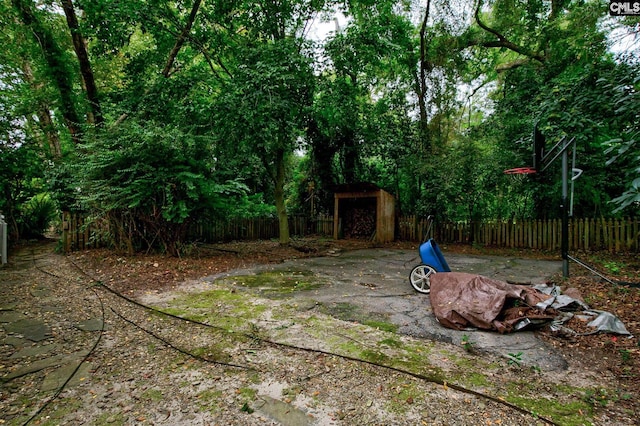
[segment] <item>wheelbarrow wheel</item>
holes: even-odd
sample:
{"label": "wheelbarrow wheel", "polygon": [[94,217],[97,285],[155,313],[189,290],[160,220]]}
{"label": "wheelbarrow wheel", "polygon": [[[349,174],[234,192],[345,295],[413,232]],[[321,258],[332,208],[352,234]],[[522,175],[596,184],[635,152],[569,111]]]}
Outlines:
{"label": "wheelbarrow wheel", "polygon": [[430,279],[431,275],[436,273],[436,270],[432,267],[428,265],[424,264],[420,264],[413,268],[410,274],[410,282],[415,291],[424,294],[430,293]]}

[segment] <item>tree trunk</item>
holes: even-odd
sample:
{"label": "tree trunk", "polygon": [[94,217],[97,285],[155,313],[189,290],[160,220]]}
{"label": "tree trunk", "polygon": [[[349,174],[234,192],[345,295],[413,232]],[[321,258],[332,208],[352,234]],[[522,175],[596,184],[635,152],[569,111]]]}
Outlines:
{"label": "tree trunk", "polygon": [[430,9],[430,0],[428,0],[420,31],[420,46],[419,69],[419,75],[417,83],[417,92],[419,108],[419,123],[420,141],[423,152],[427,152],[430,147],[430,137],[428,127],[428,116],[426,104],[427,90],[427,83],[426,79],[427,73],[432,71],[433,65],[428,58],[427,51],[427,47],[426,32]]}
{"label": "tree trunk", "polygon": [[95,124],[100,125],[104,122],[98,97],[98,92],[88,54],[85,44],[85,40],[80,31],[72,0],[61,0],[62,7],[64,11],[69,29],[71,33],[74,48],[79,64],[80,70],[87,96],[92,112],[89,122]]}
{"label": "tree trunk", "polygon": [[344,128],[344,133],[337,142],[342,148],[342,160],[343,176],[346,183],[353,183],[357,181],[359,166],[358,168],[359,153],[356,144],[355,132],[351,129]]}
{"label": "tree trunk", "polygon": [[275,159],[275,168],[274,191],[275,204],[279,222],[279,241],[281,245],[289,245],[290,239],[287,210],[286,212],[284,189],[285,183],[285,153],[284,149],[280,148],[276,150]]}
{"label": "tree trunk", "polygon": [[[50,109],[44,100],[42,101],[38,101],[36,113],[38,117],[38,123],[37,125],[42,131],[45,136],[50,152],[51,156],[56,159],[61,158],[61,148],[59,135],[56,129],[51,116]],[[30,63],[25,60],[22,64],[22,68],[25,80],[29,83],[33,91],[36,92],[41,88],[35,81]]]}
{"label": "tree trunk", "polygon": [[67,66],[64,62],[64,54],[62,50],[55,40],[52,34],[38,21],[32,8],[32,2],[24,0],[12,0],[12,4],[16,10],[23,24],[30,29],[34,36],[35,41],[39,44],[48,66],[48,72],[57,88],[60,96],[60,108],[67,127],[74,143],[79,143],[81,134],[80,121],[73,100],[73,86]]}

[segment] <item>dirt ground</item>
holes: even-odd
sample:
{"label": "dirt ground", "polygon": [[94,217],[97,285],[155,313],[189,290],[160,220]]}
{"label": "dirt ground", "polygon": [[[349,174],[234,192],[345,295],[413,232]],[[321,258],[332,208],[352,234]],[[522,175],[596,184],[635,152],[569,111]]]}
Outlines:
{"label": "dirt ground", "polygon": [[[0,424],[286,424],[323,424],[481,424],[538,424],[545,424],[547,417],[536,418],[535,409],[526,407],[525,412],[465,392],[452,396],[445,379],[437,378],[423,383],[395,371],[318,351],[309,352],[256,339],[249,327],[233,339],[220,330],[205,339],[229,340],[222,353],[209,353],[198,330],[205,326],[196,322],[188,324],[169,318],[161,319],[130,302],[148,294],[163,294],[197,282],[200,278],[251,265],[312,256],[333,255],[342,251],[373,246],[369,242],[304,239],[284,247],[273,241],[193,246],[182,259],[153,254],[128,257],[102,249],[62,256],[50,253],[52,242],[25,246],[11,264],[0,270],[3,283],[0,307],[3,313],[29,312],[37,301],[41,302],[41,316],[52,328],[41,345],[72,358],[84,369],[78,383],[66,383],[61,379],[42,390],[51,370],[60,365],[45,367],[6,381],[7,374],[45,358],[45,354],[29,355],[28,350],[32,345],[7,332],[2,341]],[[634,338],[600,334],[580,336],[561,336],[542,330],[538,335],[561,352],[571,365],[571,370],[611,385],[588,389],[579,399],[595,424],[634,424],[640,413],[640,288],[607,283],[574,264],[568,282],[553,276],[554,282],[578,289],[591,308],[608,311],[620,318]],[[596,253],[575,255],[617,281],[640,282],[640,256]],[[450,245],[441,246],[443,252],[542,258],[558,258],[555,253],[490,249]],[[477,385],[481,391],[499,392],[517,381],[522,372],[502,364],[502,374],[495,374],[495,383]],[[103,326],[96,344],[96,334],[83,331],[77,324],[101,317]],[[365,345],[380,331],[360,331],[357,337],[344,337]],[[448,356],[440,355],[440,365],[448,358],[467,356],[464,348],[447,348]],[[91,285],[100,282],[131,300],[123,299]],[[553,418],[552,424],[581,424],[573,418],[564,421],[561,415]],[[417,244],[393,243],[384,248],[416,248]],[[296,327],[291,320],[273,319],[279,327]],[[343,335],[355,325],[332,323],[332,327],[344,327]],[[451,376],[453,367],[437,366]],[[481,366],[481,359],[468,360]],[[570,324],[580,330],[581,323]],[[203,370],[202,363],[212,366]]]}

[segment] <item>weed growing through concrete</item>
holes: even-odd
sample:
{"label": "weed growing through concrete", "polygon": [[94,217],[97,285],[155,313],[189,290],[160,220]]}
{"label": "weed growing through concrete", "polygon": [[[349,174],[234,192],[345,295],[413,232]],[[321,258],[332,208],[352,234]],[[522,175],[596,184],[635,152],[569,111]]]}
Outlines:
{"label": "weed growing through concrete", "polygon": [[462,337],[462,339],[461,343],[466,352],[472,352],[473,350],[473,342],[470,341],[470,337],[466,334],[465,333]]}
{"label": "weed growing through concrete", "polygon": [[508,363],[509,366],[513,366],[520,367],[521,365],[523,352],[518,352],[516,353],[508,353],[509,360]]}

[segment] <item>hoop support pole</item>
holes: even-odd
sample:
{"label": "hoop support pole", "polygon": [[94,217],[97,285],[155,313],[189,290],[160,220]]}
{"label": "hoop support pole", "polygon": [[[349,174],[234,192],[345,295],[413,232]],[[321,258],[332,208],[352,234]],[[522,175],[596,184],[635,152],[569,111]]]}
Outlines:
{"label": "hoop support pole", "polygon": [[569,214],[568,207],[568,147],[572,141],[569,141],[562,149],[562,199],[561,203],[562,217],[561,248],[563,277],[568,279],[569,273],[568,238],[569,240],[568,219]]}

